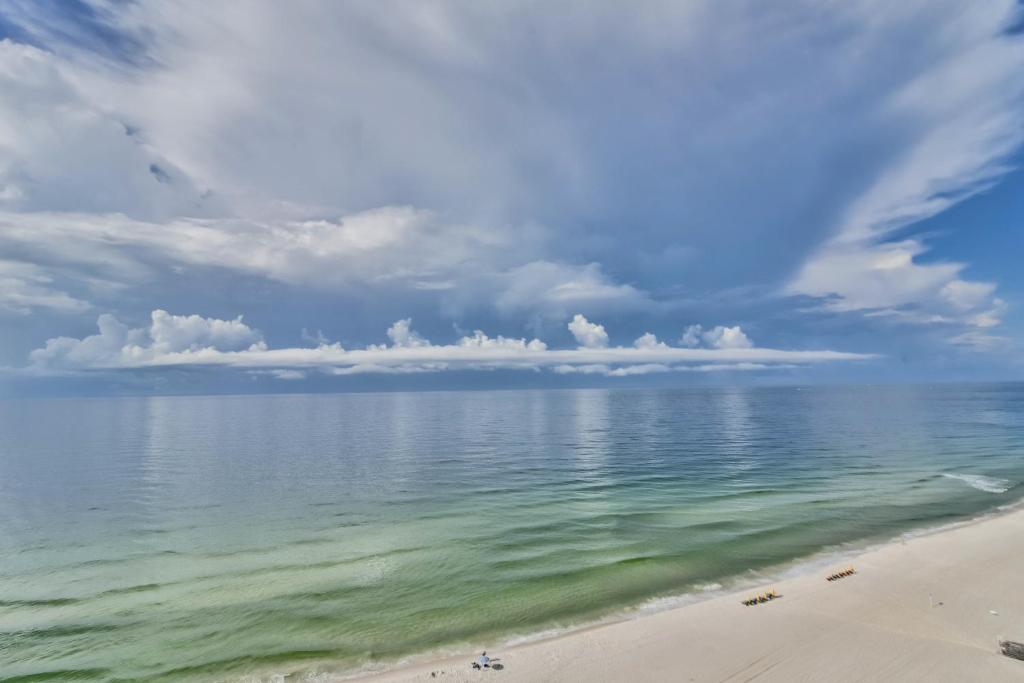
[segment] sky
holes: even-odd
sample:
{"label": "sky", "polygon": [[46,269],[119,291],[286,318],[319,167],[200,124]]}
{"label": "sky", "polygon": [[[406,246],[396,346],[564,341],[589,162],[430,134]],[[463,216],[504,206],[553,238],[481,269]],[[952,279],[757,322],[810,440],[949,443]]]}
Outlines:
{"label": "sky", "polygon": [[395,2],[389,3],[0,0],[0,396],[787,383],[990,381],[1024,379],[1024,273],[1017,262],[1024,251],[1024,6],[1018,0],[787,2]]}

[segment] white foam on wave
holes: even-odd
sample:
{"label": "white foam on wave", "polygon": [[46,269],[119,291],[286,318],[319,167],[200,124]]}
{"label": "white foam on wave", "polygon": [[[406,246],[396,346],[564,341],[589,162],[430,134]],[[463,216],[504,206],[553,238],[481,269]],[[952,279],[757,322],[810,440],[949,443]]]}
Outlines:
{"label": "white foam on wave", "polygon": [[722,584],[715,582],[694,586],[689,592],[652,598],[635,607],[627,609],[627,613],[634,617],[668,610],[707,600],[729,592]]}
{"label": "white foam on wave", "polygon": [[953,479],[959,480],[978,490],[997,494],[1006,492],[1013,487],[1014,482],[1004,479],[980,475],[952,473],[943,473],[942,476]]}

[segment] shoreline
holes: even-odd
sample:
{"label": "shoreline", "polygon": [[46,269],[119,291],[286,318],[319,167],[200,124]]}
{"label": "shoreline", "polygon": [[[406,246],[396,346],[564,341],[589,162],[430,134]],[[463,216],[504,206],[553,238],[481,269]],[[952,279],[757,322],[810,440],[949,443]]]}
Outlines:
{"label": "shoreline", "polygon": [[[509,638],[490,652],[504,667],[499,671],[474,671],[468,665],[480,652],[467,650],[417,654],[388,668],[337,675],[330,680],[387,683],[426,680],[474,681],[490,675],[513,681],[620,680],[640,676],[645,680],[734,681],[744,660],[750,660],[738,680],[886,680],[1024,680],[1024,663],[996,654],[996,636],[1024,641],[1024,596],[1017,596],[1016,566],[1024,556],[1024,500],[967,519],[905,532],[889,540],[837,552],[825,550],[779,568],[776,578],[757,583],[740,580],[704,595],[694,592],[653,600],[590,624]],[[784,597],[763,605],[744,607],[741,600],[772,587]],[[898,662],[899,671],[868,667],[856,655],[868,646],[881,662]],[[823,580],[830,568],[851,564],[857,568],[857,574],[833,583]],[[975,596],[972,603],[948,595],[951,588]],[[806,637],[821,643],[814,653],[798,654],[807,648]],[[651,609],[648,605],[661,599],[683,603]],[[825,636],[811,626],[820,621],[831,625]],[[730,638],[737,644],[733,649],[722,647]],[[928,594],[933,594],[934,607],[928,607]]]}

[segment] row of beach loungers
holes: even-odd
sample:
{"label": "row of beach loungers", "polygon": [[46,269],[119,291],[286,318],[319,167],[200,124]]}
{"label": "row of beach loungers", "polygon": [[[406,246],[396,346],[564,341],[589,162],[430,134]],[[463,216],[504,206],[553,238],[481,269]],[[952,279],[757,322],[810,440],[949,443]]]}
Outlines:
{"label": "row of beach loungers", "polygon": [[854,568],[851,566],[846,568],[827,577],[826,576],[826,580],[830,582],[844,578],[854,574],[855,572]]}
{"label": "row of beach loungers", "polygon": [[770,601],[782,597],[773,589],[766,592],[742,601],[745,606],[752,606]]}
{"label": "row of beach loungers", "polygon": [[[744,606],[753,606],[769,602],[775,599],[783,597],[773,588],[765,592],[741,601]],[[832,582],[852,575],[856,572],[853,566],[849,566],[826,577],[827,581]]]}

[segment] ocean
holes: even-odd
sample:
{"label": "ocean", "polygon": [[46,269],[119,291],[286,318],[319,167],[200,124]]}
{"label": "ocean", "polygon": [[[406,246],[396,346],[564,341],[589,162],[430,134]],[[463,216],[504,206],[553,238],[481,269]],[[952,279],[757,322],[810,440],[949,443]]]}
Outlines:
{"label": "ocean", "polygon": [[215,681],[297,680],[384,666],[418,654],[500,644],[761,581],[807,561],[981,514],[1018,501],[1024,488],[1024,384],[468,392],[0,400],[0,681]]}

